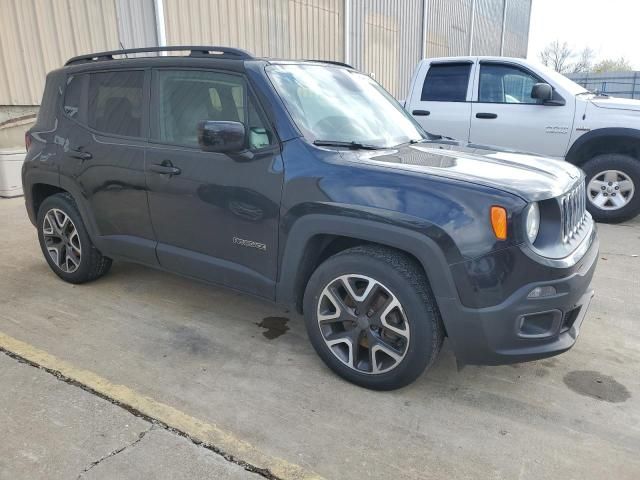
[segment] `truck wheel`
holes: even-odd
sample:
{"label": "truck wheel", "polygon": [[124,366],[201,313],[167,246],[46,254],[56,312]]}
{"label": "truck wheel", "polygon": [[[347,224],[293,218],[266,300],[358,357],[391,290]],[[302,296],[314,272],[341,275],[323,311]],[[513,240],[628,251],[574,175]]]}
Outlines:
{"label": "truck wheel", "polygon": [[359,246],[341,252],[329,258],[314,271],[306,287],[304,298],[305,324],[312,344],[320,357],[334,372],[351,382],[370,389],[387,390],[399,388],[412,382],[434,361],[442,345],[444,333],[439,313],[427,279],[419,266],[407,256],[392,249],[375,246]]}
{"label": "truck wheel", "polygon": [[67,193],[59,193],[46,198],[42,203],[39,209],[37,219],[39,243],[45,258],[51,269],[61,278],[70,283],[78,284],[97,279],[106,273],[110,268],[112,261],[100,253],[91,241],[73,198]]}
{"label": "truck wheel", "polygon": [[596,221],[608,223],[619,223],[635,217],[640,211],[640,160],[627,155],[619,154],[603,154],[594,157],[583,164],[582,169],[586,172],[587,209]]}

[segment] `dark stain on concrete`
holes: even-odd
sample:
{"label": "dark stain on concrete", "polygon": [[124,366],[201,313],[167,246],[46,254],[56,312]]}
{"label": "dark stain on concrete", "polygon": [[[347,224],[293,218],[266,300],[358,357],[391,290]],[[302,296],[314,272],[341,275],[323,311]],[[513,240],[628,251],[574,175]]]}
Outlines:
{"label": "dark stain on concrete", "polygon": [[570,389],[576,393],[612,403],[620,403],[629,399],[631,395],[627,388],[623,385],[616,381],[613,377],[605,375],[595,371],[571,371],[564,376],[564,382]]}
{"label": "dark stain on concrete", "polygon": [[262,334],[265,337],[270,340],[274,339],[286,333],[290,329],[286,324],[290,319],[283,317],[265,317],[262,321],[256,324],[260,327],[266,329]]}
{"label": "dark stain on concrete", "polygon": [[208,354],[212,349],[212,345],[210,340],[195,330],[188,327],[184,326],[178,328],[173,331],[172,345],[177,349],[183,351],[187,351],[193,355]]}
{"label": "dark stain on concrete", "polygon": [[538,377],[543,378],[549,375],[549,370],[545,368],[537,368],[535,371],[535,376]]}
{"label": "dark stain on concrete", "polygon": [[557,366],[559,362],[560,361],[556,358],[548,358],[550,359],[546,359],[539,362],[542,365],[546,367],[552,368]]}

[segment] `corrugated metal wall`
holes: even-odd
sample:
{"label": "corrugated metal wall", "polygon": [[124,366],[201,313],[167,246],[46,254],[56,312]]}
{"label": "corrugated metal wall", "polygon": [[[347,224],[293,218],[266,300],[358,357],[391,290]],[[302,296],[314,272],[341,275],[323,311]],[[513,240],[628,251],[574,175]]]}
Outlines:
{"label": "corrugated metal wall", "polygon": [[412,72],[421,57],[422,14],[423,0],[405,0],[401,2],[391,2],[384,0],[352,0],[350,16],[350,63],[357,69],[371,74],[397,98],[402,98],[406,93]]}
{"label": "corrugated metal wall", "polygon": [[[474,54],[500,54],[504,2],[506,2],[506,26],[504,34],[504,56],[526,56],[531,0],[347,0],[349,7],[349,61],[359,70],[374,74],[375,78],[398,98],[404,98],[415,65],[424,53],[427,57],[468,55],[470,45]],[[158,45],[154,0],[0,0],[0,105],[38,105],[46,72],[60,66],[70,57],[79,54],[119,48],[121,42],[127,48]],[[167,44],[209,44],[242,47],[259,56],[332,60],[345,61],[345,0],[177,0],[163,0]],[[423,40],[423,13],[426,6],[426,36]]]}
{"label": "corrugated metal wall", "polygon": [[529,27],[531,4],[531,0],[507,0],[506,18],[503,55],[511,57],[525,57],[527,52],[528,45]]}
{"label": "corrugated metal wall", "polygon": [[110,0],[0,0],[0,105],[36,105],[40,103],[46,72],[59,67],[70,57],[79,53],[118,48],[118,37],[115,2]]}
{"label": "corrugated metal wall", "polygon": [[428,0],[427,11],[427,28],[426,57],[435,57],[469,55],[469,37],[471,30],[472,0]]}
{"label": "corrugated metal wall", "polygon": [[[343,0],[208,0],[197,2],[197,8],[184,9],[184,2],[180,0],[165,0],[165,17],[167,45],[194,44],[232,46],[246,49],[258,56],[292,58],[344,60],[344,7]],[[194,9],[199,14],[193,15]]]}
{"label": "corrugated metal wall", "polygon": [[156,16],[153,0],[116,0],[117,23],[119,40],[125,48],[132,48],[157,46],[158,42],[156,24]]}
{"label": "corrugated metal wall", "polygon": [[471,51],[471,55],[500,55],[502,35],[502,22],[505,0],[476,0],[476,5],[474,11],[474,18],[473,39]]}

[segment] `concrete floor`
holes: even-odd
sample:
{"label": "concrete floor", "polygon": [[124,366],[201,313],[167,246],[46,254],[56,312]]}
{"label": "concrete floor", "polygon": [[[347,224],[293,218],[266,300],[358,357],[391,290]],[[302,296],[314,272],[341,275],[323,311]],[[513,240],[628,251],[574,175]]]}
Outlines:
{"label": "concrete floor", "polygon": [[202,447],[197,446],[187,439],[133,415],[124,409],[79,388],[60,381],[49,373],[0,354],[0,424],[2,428],[2,440],[0,444],[0,479],[106,479],[147,478],[173,480],[185,480],[219,478],[230,479],[260,479],[256,475]]}
{"label": "concrete floor", "polygon": [[[601,258],[593,283],[596,293],[576,346],[566,354],[542,361],[503,367],[466,367],[458,373],[452,353],[446,346],[433,369],[407,388],[387,393],[367,391],[340,380],[321,363],[308,342],[301,319],[255,299],[135,265],[116,263],[108,276],[91,284],[74,286],[63,283],[48,269],[37,244],[36,232],[26,218],[22,199],[0,200],[0,227],[4,240],[0,245],[0,332],[63,360],[210,424],[252,445],[267,457],[279,458],[330,479],[403,478],[640,479],[640,219],[618,226],[601,225]],[[0,474],[7,468],[11,478],[38,477],[39,468],[15,456],[17,451],[74,458],[72,471],[78,472],[99,452],[86,442],[78,447],[55,439],[58,396],[45,394],[55,387],[42,371],[42,383],[25,382],[16,375],[0,375],[0,390],[14,393],[0,396],[0,412],[11,420],[11,440],[22,447],[0,447]],[[161,449],[143,447],[146,438],[119,460],[123,479],[136,477],[135,469],[164,456]],[[144,424],[125,431],[115,417],[100,452],[134,439]],[[43,392],[27,405],[16,401],[23,389]],[[92,408],[73,418],[79,423],[91,422]],[[49,415],[28,419],[31,411],[52,409]],[[265,324],[281,322],[288,328],[265,330]],[[57,478],[69,478],[63,471]]]}

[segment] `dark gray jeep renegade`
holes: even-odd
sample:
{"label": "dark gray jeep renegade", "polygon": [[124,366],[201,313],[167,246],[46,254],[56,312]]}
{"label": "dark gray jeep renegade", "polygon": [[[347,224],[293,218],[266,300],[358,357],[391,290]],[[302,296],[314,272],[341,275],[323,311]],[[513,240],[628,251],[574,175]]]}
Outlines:
{"label": "dark gray jeep renegade", "polygon": [[[44,257],[54,272],[65,281],[82,284],[107,273],[113,259],[131,261],[229,287],[290,306],[303,313],[311,342],[326,365],[348,380],[372,389],[393,389],[410,383],[434,362],[446,335],[460,364],[497,364],[538,359],[564,352],[573,346],[593,293],[589,288],[599,250],[594,222],[585,209],[584,175],[569,163],[460,143],[425,133],[381,86],[348,66],[332,62],[258,60],[242,50],[218,47],[170,47],[99,53],[75,58],[48,76],[37,123],[26,135],[28,152],[22,173],[27,211],[37,230]],[[123,58],[130,53],[156,53],[161,50],[185,52],[181,55]]]}

